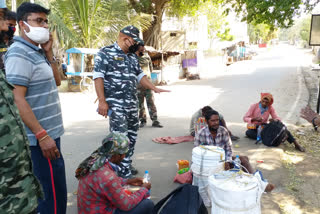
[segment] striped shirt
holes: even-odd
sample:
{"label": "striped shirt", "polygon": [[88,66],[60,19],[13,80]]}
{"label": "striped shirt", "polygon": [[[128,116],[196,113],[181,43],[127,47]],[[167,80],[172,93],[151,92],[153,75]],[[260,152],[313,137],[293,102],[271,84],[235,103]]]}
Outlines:
{"label": "striped shirt", "polygon": [[[26,87],[27,91],[25,97],[39,123],[47,132],[49,136],[53,139],[59,138],[64,132],[60,102],[57,88],[52,69],[42,49],[28,42],[20,37],[14,37],[14,42],[9,49],[5,57],[6,76],[8,81],[13,84]],[[29,141],[31,146],[37,146],[37,141],[35,136],[27,126],[25,125]]]}
{"label": "striped shirt", "polygon": [[219,147],[225,150],[225,154],[226,160],[232,160],[232,150],[231,146],[232,144],[231,139],[229,135],[229,133],[227,129],[221,126],[220,125],[217,131],[216,137],[214,139],[208,127],[203,128],[196,134],[194,144],[195,146],[204,145],[210,145]]}
{"label": "striped shirt", "polygon": [[116,42],[113,45],[107,46],[101,49],[98,53],[95,59],[94,75],[93,76],[94,79],[100,78],[104,78],[104,90],[107,103],[111,107],[138,108],[137,97],[137,84],[142,78],[145,75],[141,69],[136,55],[132,53],[125,54]]}

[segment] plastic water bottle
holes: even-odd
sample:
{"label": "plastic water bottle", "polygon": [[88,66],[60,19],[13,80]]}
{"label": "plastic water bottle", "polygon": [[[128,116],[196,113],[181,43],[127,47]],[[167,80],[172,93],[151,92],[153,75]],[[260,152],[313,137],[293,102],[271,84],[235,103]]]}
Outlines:
{"label": "plastic water bottle", "polygon": [[234,168],[235,169],[239,171],[240,171],[241,167],[241,162],[239,156],[240,155],[236,155],[236,158],[233,160]]}
{"label": "plastic water bottle", "polygon": [[260,142],[261,140],[261,136],[262,126],[260,125],[257,130],[257,142]]}
{"label": "plastic water bottle", "polygon": [[149,183],[151,178],[149,174],[148,170],[146,170],[143,178],[143,183]]}
{"label": "plastic water bottle", "polygon": [[[149,174],[148,170],[146,170],[144,175],[143,178],[143,183],[149,183],[151,179],[150,175]],[[150,189],[149,191],[148,191],[151,196],[151,194]],[[150,197],[147,198],[150,199]]]}

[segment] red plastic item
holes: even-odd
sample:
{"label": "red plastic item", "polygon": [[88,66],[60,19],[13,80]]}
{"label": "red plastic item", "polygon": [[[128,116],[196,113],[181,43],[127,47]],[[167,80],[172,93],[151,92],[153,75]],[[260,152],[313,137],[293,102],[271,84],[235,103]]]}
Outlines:
{"label": "red plastic item", "polygon": [[257,160],[257,163],[263,163],[265,161],[261,160]]}
{"label": "red plastic item", "polygon": [[127,195],[131,195],[132,193],[130,190],[126,189],[124,190]]}
{"label": "red plastic item", "polygon": [[57,210],[56,199],[56,195],[54,181],[53,172],[52,165],[50,159],[47,159],[49,164],[50,173],[51,177],[52,188],[53,192],[54,204],[54,214],[57,214]]}

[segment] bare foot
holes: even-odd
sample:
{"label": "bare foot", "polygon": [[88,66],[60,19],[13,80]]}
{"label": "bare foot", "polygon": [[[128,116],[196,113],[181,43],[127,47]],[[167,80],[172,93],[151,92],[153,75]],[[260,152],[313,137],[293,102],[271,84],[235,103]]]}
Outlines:
{"label": "bare foot", "polygon": [[270,183],[266,186],[265,191],[265,192],[269,193],[270,192],[275,188],[275,185]]}
{"label": "bare foot", "polygon": [[301,152],[305,152],[305,149],[300,145],[299,144],[295,144],[295,149]]}

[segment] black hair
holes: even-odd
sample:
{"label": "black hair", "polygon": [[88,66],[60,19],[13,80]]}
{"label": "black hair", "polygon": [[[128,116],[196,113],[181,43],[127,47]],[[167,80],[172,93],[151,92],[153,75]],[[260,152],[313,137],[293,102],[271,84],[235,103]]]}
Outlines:
{"label": "black hair", "polygon": [[204,106],[201,110],[202,110],[202,114],[205,115],[208,111],[212,111],[213,110],[212,107],[208,106]]}
{"label": "black hair", "polygon": [[17,14],[15,12],[11,11],[7,11],[5,18],[7,20],[17,20]]}
{"label": "black hair", "polygon": [[205,115],[204,114],[206,121],[209,121],[212,115],[218,115],[219,117],[219,113],[217,111],[213,110],[208,110],[210,111],[207,111]]}
{"label": "black hair", "polygon": [[40,5],[32,3],[26,2],[24,2],[18,7],[17,12],[17,20],[18,22],[22,20],[25,21],[30,14],[31,13],[44,13],[49,16],[50,10],[45,8]]}

